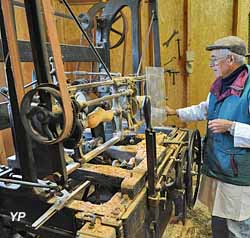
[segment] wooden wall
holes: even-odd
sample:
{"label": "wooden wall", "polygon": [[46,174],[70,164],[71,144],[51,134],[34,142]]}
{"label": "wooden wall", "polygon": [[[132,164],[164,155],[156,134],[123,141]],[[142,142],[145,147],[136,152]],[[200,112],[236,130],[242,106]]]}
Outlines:
{"label": "wooden wall", "polygon": [[[201,0],[191,0],[169,1],[159,0],[159,12],[161,39],[163,43],[175,29],[179,30],[179,36],[182,41],[182,55],[185,55],[186,50],[194,54],[193,72],[187,75],[184,69],[185,65],[185,57],[178,61],[174,62],[171,66],[177,69],[181,72],[178,76],[176,85],[173,85],[168,75],[166,75],[167,91],[168,99],[168,104],[176,108],[188,106],[196,104],[206,99],[210,86],[214,79],[212,71],[208,66],[209,62],[210,53],[205,50],[206,46],[218,38],[235,34],[241,37],[247,41],[248,35],[248,14],[250,11],[250,0],[226,0],[228,1],[214,0],[209,1]],[[162,48],[162,57],[165,61],[173,56],[177,57],[176,42],[172,41],[172,45],[167,48]],[[205,132],[206,122],[194,122],[187,125],[190,128],[199,128],[203,135]],[[169,117],[166,124],[175,124],[182,127],[182,125],[177,118]]]}
{"label": "wooden wall", "polygon": [[[208,1],[204,0],[158,0],[159,12],[158,16],[160,32],[161,50],[161,55],[162,65],[166,64],[172,57],[176,57],[171,63],[165,66],[165,69],[173,69],[180,72],[176,77],[176,81],[174,86],[172,78],[166,73],[165,77],[166,87],[166,91],[168,98],[168,104],[176,108],[199,103],[200,101],[205,100],[209,90],[209,87],[214,80],[212,71],[208,68],[209,58],[209,52],[205,51],[205,47],[217,38],[233,34],[238,35],[247,41],[248,35],[248,14],[250,11],[250,0],[229,0],[225,1],[217,0],[212,0]],[[55,17],[61,43],[72,44],[80,44],[81,35],[73,21],[59,17]],[[126,55],[125,74],[132,74],[132,67],[131,26],[130,12],[128,8],[124,8],[122,12],[127,16],[128,24]],[[29,39],[24,12],[22,8],[15,8],[15,15],[18,22],[17,26],[18,38],[26,40]],[[141,0],[141,26],[142,48],[145,40],[149,25],[150,20],[148,16],[148,0]],[[111,71],[116,72],[121,72],[122,64],[123,45],[118,48],[111,51]],[[0,154],[10,155],[13,153],[10,130],[0,131],[0,148],[3,143],[5,148],[0,150]],[[78,5],[72,5],[73,10],[77,15],[88,10],[91,6],[90,1],[75,1]],[[66,70],[91,70],[91,63],[79,64],[69,63],[65,65]],[[33,64],[29,63],[22,63],[24,79],[25,83],[30,82]],[[190,52],[194,54],[194,60],[191,74],[187,74],[185,69],[186,63],[186,51]],[[59,0],[51,0],[56,11],[68,13]],[[189,128],[193,128],[198,127],[204,135],[205,127],[205,122],[196,122],[188,125]],[[174,117],[169,117],[165,123],[169,125],[186,126]],[[170,43],[169,47],[166,48],[161,45],[169,38],[174,29],[179,32]],[[143,64],[143,70],[151,61],[148,47]],[[3,65],[1,63],[0,85],[4,85],[5,81],[3,69]],[[180,39],[181,58],[178,57],[177,38]],[[122,29],[118,22],[115,26],[116,29]],[[84,39],[81,43],[86,46],[88,44]]]}

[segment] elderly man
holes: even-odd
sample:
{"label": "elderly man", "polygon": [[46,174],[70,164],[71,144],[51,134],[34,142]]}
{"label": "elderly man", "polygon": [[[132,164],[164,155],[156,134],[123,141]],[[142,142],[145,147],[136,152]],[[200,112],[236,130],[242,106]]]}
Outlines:
{"label": "elderly man", "polygon": [[201,120],[208,120],[207,129],[207,134],[204,141],[204,154],[202,171],[203,175],[199,196],[199,200],[210,208],[212,215],[212,230],[214,238],[234,237],[239,238],[243,238],[250,237],[250,78],[249,80],[250,67],[244,63],[246,52],[246,47],[244,41],[238,37],[233,36],[229,36],[217,40],[205,49],[211,51],[210,66],[215,73],[216,79],[212,85],[207,100],[197,105],[177,110],[167,107],[168,115],[177,115],[182,121]]}

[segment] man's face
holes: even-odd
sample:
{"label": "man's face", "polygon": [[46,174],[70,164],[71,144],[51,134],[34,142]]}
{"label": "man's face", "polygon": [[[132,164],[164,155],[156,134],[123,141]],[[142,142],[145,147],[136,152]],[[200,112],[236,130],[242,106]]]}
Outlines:
{"label": "man's face", "polygon": [[231,63],[228,55],[221,55],[218,50],[213,50],[211,53],[210,63],[209,66],[210,66],[214,73],[216,78],[220,77],[224,78],[225,77],[231,73]]}

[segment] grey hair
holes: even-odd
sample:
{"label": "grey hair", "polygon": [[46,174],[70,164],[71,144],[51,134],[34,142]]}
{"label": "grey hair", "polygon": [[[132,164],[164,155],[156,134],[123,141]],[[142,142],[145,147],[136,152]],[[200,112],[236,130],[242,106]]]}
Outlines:
{"label": "grey hair", "polygon": [[225,57],[229,55],[232,55],[234,59],[234,61],[236,64],[243,65],[245,62],[245,56],[236,54],[237,53],[234,53],[227,49],[219,49],[215,51],[219,52],[218,53],[218,56],[223,57]]}

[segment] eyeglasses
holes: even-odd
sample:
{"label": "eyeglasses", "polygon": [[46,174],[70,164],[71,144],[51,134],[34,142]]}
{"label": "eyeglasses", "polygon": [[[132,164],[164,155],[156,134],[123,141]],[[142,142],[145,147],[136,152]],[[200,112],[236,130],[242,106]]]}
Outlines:
{"label": "eyeglasses", "polygon": [[210,67],[214,67],[214,66],[218,65],[218,62],[223,59],[225,59],[229,56],[227,55],[228,56],[224,56],[216,58],[214,57],[215,58],[210,58],[209,65]]}

